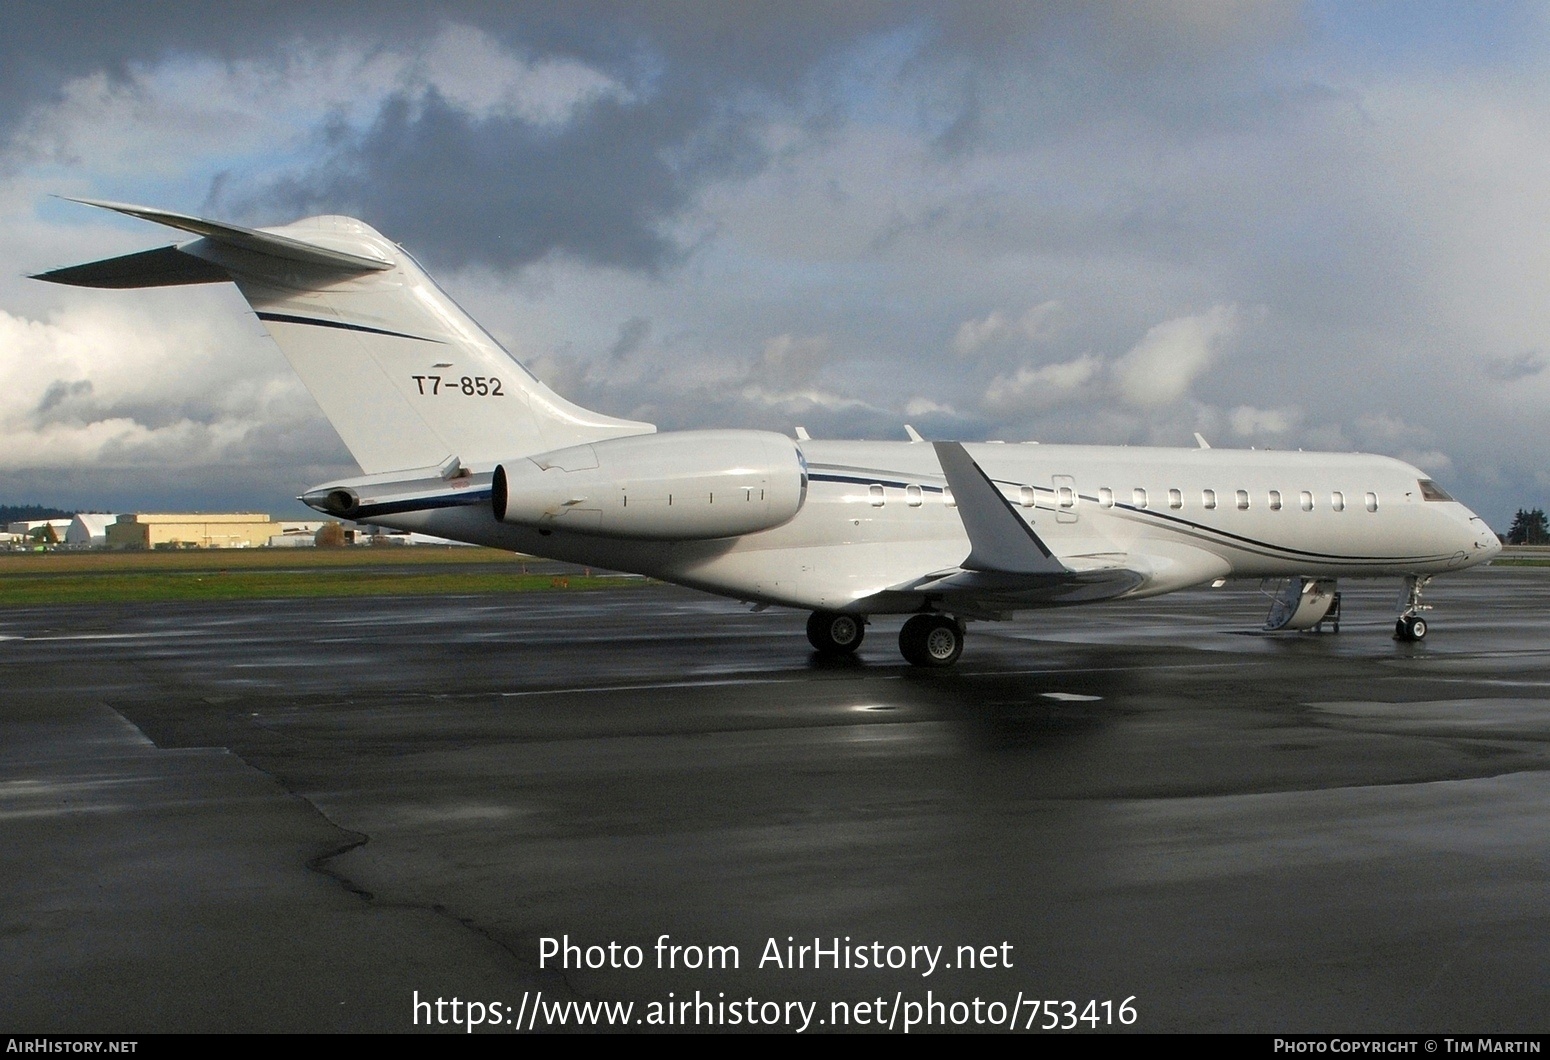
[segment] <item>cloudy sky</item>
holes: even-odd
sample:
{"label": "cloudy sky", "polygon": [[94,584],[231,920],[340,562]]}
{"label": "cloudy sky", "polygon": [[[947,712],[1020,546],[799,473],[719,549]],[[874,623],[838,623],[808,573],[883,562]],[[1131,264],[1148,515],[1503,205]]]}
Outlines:
{"label": "cloudy sky", "polygon": [[244,507],[294,515],[302,488],[355,470],[343,446],[230,286],[127,293],[71,290],[25,280],[26,273],[171,242],[170,232],[51,198],[64,194],[142,203],[261,226],[316,213],[353,213],[407,246],[470,311],[558,392],[594,408],[675,428],[748,425],[829,437],[902,438],[905,422],[934,437],[1188,446],[1197,430],[1217,445],[1377,451],[1418,463],[1503,530],[1517,506],[1550,506],[1550,9],[1543,4],[907,2],[404,4],[177,3],[111,5],[15,0],[0,7],[0,255],[0,502],[111,509]]}

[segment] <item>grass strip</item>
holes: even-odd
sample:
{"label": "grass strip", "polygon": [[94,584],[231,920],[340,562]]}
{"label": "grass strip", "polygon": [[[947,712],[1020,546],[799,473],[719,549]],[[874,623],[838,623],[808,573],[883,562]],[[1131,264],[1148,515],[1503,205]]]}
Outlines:
{"label": "grass strip", "polygon": [[139,572],[107,572],[92,574],[35,574],[0,577],[0,607],[81,603],[120,603],[375,596],[488,594],[545,591],[577,591],[641,586],[646,579],[611,576],[552,575],[479,571],[419,573],[373,570],[322,570],[309,571]]}
{"label": "grass strip", "polygon": [[13,574],[124,571],[211,571],[336,568],[362,568],[491,565],[510,565],[519,572],[525,564],[545,561],[500,550],[471,547],[403,546],[379,546],[375,547],[210,549],[131,551],[104,551],[0,552],[0,579]]}

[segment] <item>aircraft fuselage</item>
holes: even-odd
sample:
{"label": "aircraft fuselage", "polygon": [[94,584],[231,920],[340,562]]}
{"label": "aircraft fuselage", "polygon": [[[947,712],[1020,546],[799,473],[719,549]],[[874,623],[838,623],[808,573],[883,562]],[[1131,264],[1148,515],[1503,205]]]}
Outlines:
{"label": "aircraft fuselage", "polygon": [[[1456,501],[1423,498],[1424,473],[1395,459],[1364,454],[981,443],[964,446],[1010,503],[1065,565],[1075,571],[1134,570],[1142,580],[1112,597],[1139,598],[1221,578],[1423,576],[1482,563],[1500,550],[1496,537],[1477,516]],[[920,610],[930,591],[909,588],[925,576],[958,568],[971,546],[933,447],[924,443],[811,441],[799,442],[809,472],[805,502],[789,523],[729,540],[641,541],[501,524],[489,513],[485,475],[464,485],[461,505],[369,517],[384,525],[650,576],[739,599],[811,609],[898,613]],[[1087,598],[1024,601],[1017,609],[1083,601]]]}

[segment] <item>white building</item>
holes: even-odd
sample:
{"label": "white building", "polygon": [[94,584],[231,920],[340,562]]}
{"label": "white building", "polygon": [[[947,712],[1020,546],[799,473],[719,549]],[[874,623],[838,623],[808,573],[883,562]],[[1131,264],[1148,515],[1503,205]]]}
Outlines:
{"label": "white building", "polygon": [[270,537],[268,541],[268,547],[309,547],[315,544],[315,534],[325,525],[325,521],[280,520],[279,524],[281,528],[281,532]]}
{"label": "white building", "polygon": [[65,544],[87,547],[105,547],[107,527],[118,519],[118,514],[88,513],[78,513],[73,517],[63,538]]}
{"label": "white building", "polygon": [[57,541],[63,542],[73,520],[69,518],[59,519],[25,520],[13,522],[7,525],[6,529],[7,533],[24,541],[30,538],[33,532],[44,527],[52,527]]}

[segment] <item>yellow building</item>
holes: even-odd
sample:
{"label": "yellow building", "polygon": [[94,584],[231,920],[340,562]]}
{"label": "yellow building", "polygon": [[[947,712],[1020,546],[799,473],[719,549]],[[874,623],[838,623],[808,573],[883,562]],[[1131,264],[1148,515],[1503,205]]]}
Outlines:
{"label": "yellow building", "polygon": [[266,546],[271,536],[282,533],[283,525],[270,520],[268,515],[260,513],[136,513],[122,515],[106,529],[106,544],[111,548],[148,549],[163,547],[233,548]]}

